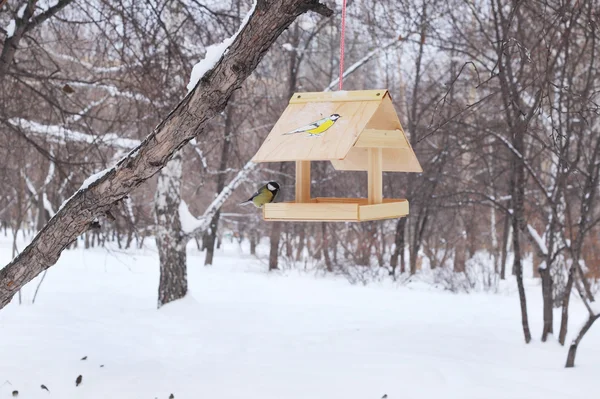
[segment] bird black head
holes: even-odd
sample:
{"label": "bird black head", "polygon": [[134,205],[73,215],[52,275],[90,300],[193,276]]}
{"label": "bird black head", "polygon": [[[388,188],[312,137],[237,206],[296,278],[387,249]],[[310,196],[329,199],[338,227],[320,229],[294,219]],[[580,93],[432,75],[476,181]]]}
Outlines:
{"label": "bird black head", "polygon": [[330,119],[334,121],[335,121],[340,118],[340,115],[336,113],[335,113],[331,115],[330,114]]}
{"label": "bird black head", "polygon": [[266,188],[271,192],[277,192],[280,188],[279,184],[276,182],[272,181],[268,183],[267,182]]}

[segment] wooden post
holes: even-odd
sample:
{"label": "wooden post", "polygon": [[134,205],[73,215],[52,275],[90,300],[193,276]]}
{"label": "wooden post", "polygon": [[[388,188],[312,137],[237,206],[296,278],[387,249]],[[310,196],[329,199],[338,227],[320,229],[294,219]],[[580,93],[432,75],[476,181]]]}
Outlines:
{"label": "wooden post", "polygon": [[296,161],[295,203],[306,203],[310,202],[311,195],[310,190],[310,186],[311,178],[310,174],[311,170],[311,166],[310,161]]}
{"label": "wooden post", "polygon": [[383,187],[382,176],[383,170],[382,163],[383,159],[382,154],[382,148],[368,148],[368,204],[381,204],[383,201],[383,197],[382,193]]}

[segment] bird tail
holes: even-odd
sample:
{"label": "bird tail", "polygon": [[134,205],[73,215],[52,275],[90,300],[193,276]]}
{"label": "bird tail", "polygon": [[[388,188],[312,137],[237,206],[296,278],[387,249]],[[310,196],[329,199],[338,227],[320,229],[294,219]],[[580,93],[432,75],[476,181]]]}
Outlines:
{"label": "bird tail", "polygon": [[284,135],[288,135],[300,133],[304,132],[306,130],[295,129],[297,130],[290,131],[282,134]]}

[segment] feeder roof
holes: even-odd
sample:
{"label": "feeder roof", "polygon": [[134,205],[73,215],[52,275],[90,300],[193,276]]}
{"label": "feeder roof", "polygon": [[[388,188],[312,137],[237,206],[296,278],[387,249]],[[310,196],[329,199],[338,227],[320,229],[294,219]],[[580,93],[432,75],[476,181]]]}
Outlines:
{"label": "feeder roof", "polygon": [[364,90],[357,91],[317,92],[295,93],[290,100],[288,105],[253,158],[254,162],[315,161],[331,161],[336,170],[368,170],[368,148],[382,148],[383,171],[410,172],[422,172],[422,169],[404,132],[387,90]]}

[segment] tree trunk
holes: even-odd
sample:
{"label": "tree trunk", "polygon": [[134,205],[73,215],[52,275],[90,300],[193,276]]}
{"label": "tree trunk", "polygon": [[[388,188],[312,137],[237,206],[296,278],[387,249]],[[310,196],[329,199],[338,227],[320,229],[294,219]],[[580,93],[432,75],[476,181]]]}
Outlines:
{"label": "tree trunk", "polygon": [[[513,270],[517,280],[522,320],[522,326],[526,344],[531,341],[531,335],[529,327],[527,309],[526,297],[523,280],[523,269],[521,259],[520,241],[519,239],[521,228],[525,223],[524,212],[525,173],[523,160],[514,154],[511,174],[510,185],[512,193],[512,200],[513,210],[512,219],[513,241],[513,249],[514,255]],[[514,132],[513,145],[520,154],[524,154],[524,137],[525,127],[523,126]]]}
{"label": "tree trunk", "polygon": [[525,342],[528,343],[531,341],[531,335],[528,322],[527,306],[523,280],[523,270],[521,261],[521,257],[519,239],[519,231],[514,222],[513,223],[513,237],[514,257],[513,268],[517,281],[519,296],[523,330]]}
{"label": "tree trunk", "polygon": [[302,258],[303,250],[304,250],[305,242],[306,227],[302,225],[300,227],[299,225],[298,243],[295,260],[299,262]]}
{"label": "tree trunk", "polygon": [[213,260],[216,241],[216,237],[220,215],[220,211],[217,211],[213,217],[211,221],[210,226],[208,230],[204,235],[203,244],[206,250],[204,266],[213,265]]}
{"label": "tree trunk", "polygon": [[[224,135],[224,139],[221,153],[221,157],[218,171],[221,172],[217,175],[216,190],[217,195],[222,191],[225,186],[225,180],[226,176],[225,171],[227,167],[230,153],[232,132],[233,128],[234,112],[234,106],[230,105],[227,109],[225,120]],[[205,265],[212,265],[213,261],[216,239],[220,215],[220,211],[217,211],[211,220],[210,227],[205,237],[205,246],[206,250]],[[230,99],[231,102],[235,101],[235,95],[232,95]]]}
{"label": "tree trunk", "polygon": [[250,238],[249,236],[250,242],[250,254],[252,255],[256,255],[257,238],[257,234],[255,230],[253,228],[250,232]]}
{"label": "tree trunk", "polygon": [[591,314],[586,322],[582,327],[575,340],[571,344],[569,348],[567,359],[565,367],[570,368],[574,367],[575,359],[578,346],[584,336],[598,318],[600,318],[600,314],[594,315]]}
{"label": "tree trunk", "polygon": [[156,230],[156,239],[160,262],[160,279],[158,293],[158,307],[184,297],[187,292],[186,238],[183,234],[179,214],[179,208],[181,201],[181,179],[183,170],[181,154],[177,153],[167,165],[159,174],[155,198]]}
{"label": "tree trunk", "polygon": [[569,269],[568,277],[564,292],[561,313],[561,324],[559,334],[559,343],[564,346],[566,338],[568,328],[568,311],[572,289],[574,281],[575,269],[574,263]]}
{"label": "tree trunk", "polygon": [[269,265],[269,271],[278,269],[278,256],[279,246],[281,235],[282,226],[281,222],[273,222],[270,235],[270,242]]}
{"label": "tree trunk", "polygon": [[292,259],[292,254],[293,250],[292,243],[292,238],[293,234],[290,234],[289,229],[286,229],[286,233],[285,236],[286,236],[285,240],[286,256],[288,259]]}
{"label": "tree trunk", "polygon": [[327,223],[322,223],[322,249],[324,256],[325,264],[328,272],[333,272],[333,268],[331,260],[329,253],[329,242],[327,234]]}
{"label": "tree trunk", "polygon": [[193,89],[138,147],[84,188],[75,193],[17,257],[0,271],[0,308],[6,306],[21,287],[57,262],[62,251],[81,234],[90,229],[93,220],[104,215],[127,195],[162,169],[175,153],[192,139],[205,134],[204,130],[212,119],[223,110],[232,94],[254,70],[266,52],[284,30],[300,15],[311,10],[330,17],[333,12],[316,0],[257,0],[256,10],[222,57],[203,77]]}
{"label": "tree trunk", "polygon": [[459,215],[458,219],[456,235],[457,233],[457,240],[455,245],[454,268],[454,272],[457,273],[465,272],[466,268],[467,254],[467,249],[466,228],[462,218]]}
{"label": "tree trunk", "polygon": [[501,262],[500,279],[505,280],[507,256],[509,240],[510,220],[510,216],[506,214],[504,222],[503,235],[501,254]]}
{"label": "tree trunk", "polygon": [[394,238],[395,247],[393,252],[390,258],[390,264],[391,268],[390,275],[395,276],[397,265],[398,267],[398,259],[401,258],[401,273],[404,273],[404,258],[405,236],[406,218],[404,217],[399,219],[396,225],[395,237]]}
{"label": "tree trunk", "polygon": [[548,258],[544,269],[540,269],[540,274],[542,286],[543,306],[543,329],[541,338],[542,342],[546,342],[548,335],[553,333],[553,283],[550,271]]}

